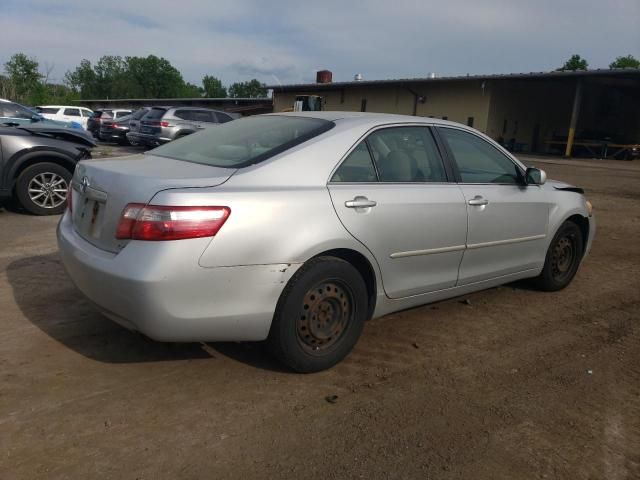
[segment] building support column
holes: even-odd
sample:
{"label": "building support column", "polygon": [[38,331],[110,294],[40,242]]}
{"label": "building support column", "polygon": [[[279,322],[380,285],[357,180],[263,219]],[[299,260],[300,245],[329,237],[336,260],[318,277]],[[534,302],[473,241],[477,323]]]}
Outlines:
{"label": "building support column", "polygon": [[581,78],[577,78],[576,87],[575,91],[572,111],[566,147],[565,153],[565,157],[571,157],[574,140],[575,136],[575,132],[577,124],[580,111],[581,100],[582,94],[582,87],[583,81]]}

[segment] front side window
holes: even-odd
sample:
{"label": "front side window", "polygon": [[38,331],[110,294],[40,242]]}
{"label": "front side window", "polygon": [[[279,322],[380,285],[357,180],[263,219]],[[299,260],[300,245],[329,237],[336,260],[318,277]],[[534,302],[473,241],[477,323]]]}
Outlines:
{"label": "front side window", "polygon": [[348,156],[339,167],[331,178],[331,182],[377,182],[377,177],[368,148],[365,141],[362,141]]}
{"label": "front side window", "polygon": [[439,132],[447,143],[455,159],[463,183],[481,183],[516,184],[520,182],[520,172],[516,164],[486,141],[475,135],[457,129],[447,128],[439,128]]}
{"label": "front side window", "polygon": [[59,108],[49,107],[36,107],[36,109],[39,113],[44,114],[56,114],[59,112]]}
{"label": "front side window", "polygon": [[296,146],[331,129],[335,123],[321,119],[290,116],[267,115],[241,118],[235,121],[222,124],[216,128],[206,129],[179,142],[171,142],[150,151],[155,155],[218,167],[238,168],[260,162]]}
{"label": "front side window", "polygon": [[35,114],[35,113],[18,104],[13,103],[9,102],[0,102],[0,117],[12,118],[21,119],[31,119]]}
{"label": "front side window", "polygon": [[443,163],[438,151],[434,140],[428,128],[424,127],[397,127],[378,130],[370,135],[367,140],[375,161],[381,182],[446,182],[447,180]]}

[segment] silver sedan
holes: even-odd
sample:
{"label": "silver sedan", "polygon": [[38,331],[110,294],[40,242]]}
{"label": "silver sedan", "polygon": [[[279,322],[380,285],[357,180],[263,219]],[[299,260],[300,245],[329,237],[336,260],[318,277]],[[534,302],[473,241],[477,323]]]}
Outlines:
{"label": "silver sedan", "polygon": [[297,372],[319,371],[337,364],[353,349],[368,318],[530,277],[542,291],[560,290],[569,284],[593,241],[595,224],[591,206],[579,188],[546,179],[545,172],[524,165],[492,140],[472,129],[459,124],[427,118],[343,112],[298,112],[245,118],[178,140],[139,156],[80,162],[73,177],[67,210],[58,225],[58,242],[63,262],[74,283],[105,315],[122,325],[160,341],[266,341],[272,353]]}

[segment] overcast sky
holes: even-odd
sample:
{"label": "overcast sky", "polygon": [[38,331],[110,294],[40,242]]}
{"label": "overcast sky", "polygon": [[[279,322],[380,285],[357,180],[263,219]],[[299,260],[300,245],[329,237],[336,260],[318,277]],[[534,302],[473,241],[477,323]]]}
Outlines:
{"label": "overcast sky", "polygon": [[325,0],[310,2],[303,0],[126,0],[0,0],[0,63],[4,63],[13,53],[22,52],[54,66],[52,77],[61,81],[66,70],[74,68],[84,58],[94,62],[104,54],[145,56],[151,54],[165,57],[181,71],[186,80],[198,84],[205,73],[217,76],[226,84],[256,78],[269,84],[313,81],[317,69],[332,69],[335,81],[352,80],[354,73],[362,73],[366,80],[426,76],[430,71],[442,75],[543,71],[557,68],[574,52],[588,59],[591,68],[606,67],[616,56],[630,54],[640,58],[640,0],[349,0]]}

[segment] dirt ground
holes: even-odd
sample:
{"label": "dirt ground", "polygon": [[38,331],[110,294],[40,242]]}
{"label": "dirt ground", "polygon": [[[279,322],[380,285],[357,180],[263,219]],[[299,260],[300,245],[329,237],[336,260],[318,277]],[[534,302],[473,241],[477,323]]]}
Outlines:
{"label": "dirt ground", "polygon": [[[157,344],[114,325],[99,314],[73,289],[56,254],[54,219],[0,211],[0,479],[241,479],[258,478],[609,479],[640,479],[640,162],[539,160],[528,158],[554,177],[583,187],[594,205],[599,228],[592,251],[570,287],[559,293],[539,293],[519,284],[506,286],[432,305],[370,321],[353,354],[339,366],[320,374],[298,375],[285,371],[255,344]],[[324,399],[337,394],[335,404]]]}

